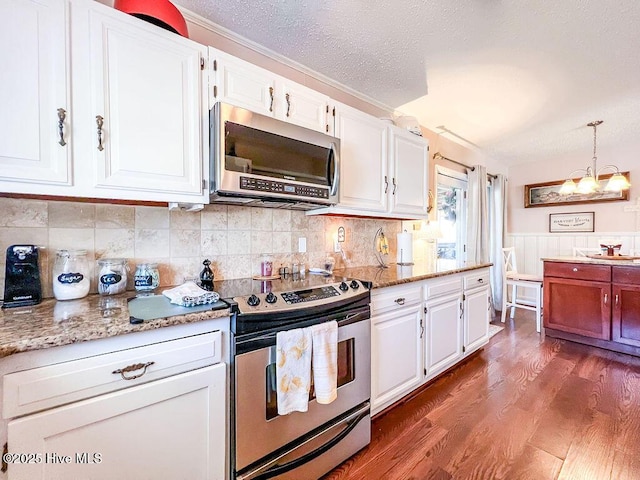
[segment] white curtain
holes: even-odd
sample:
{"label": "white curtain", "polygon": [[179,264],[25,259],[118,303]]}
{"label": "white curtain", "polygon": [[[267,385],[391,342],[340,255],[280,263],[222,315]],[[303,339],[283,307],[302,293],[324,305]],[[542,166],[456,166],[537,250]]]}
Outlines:
{"label": "white curtain", "polygon": [[493,313],[495,316],[495,307],[502,308],[502,291],[503,287],[502,268],[502,249],[504,246],[504,242],[506,227],[506,179],[504,175],[500,174],[490,178],[491,189],[490,190],[491,196],[489,200],[490,213],[489,217],[490,227],[490,261],[494,264],[491,268],[491,277],[492,297]]}
{"label": "white curtain", "polygon": [[468,198],[467,261],[468,264],[480,263],[488,263],[490,258],[489,231],[488,213],[487,172],[486,167],[478,165],[468,171]]}

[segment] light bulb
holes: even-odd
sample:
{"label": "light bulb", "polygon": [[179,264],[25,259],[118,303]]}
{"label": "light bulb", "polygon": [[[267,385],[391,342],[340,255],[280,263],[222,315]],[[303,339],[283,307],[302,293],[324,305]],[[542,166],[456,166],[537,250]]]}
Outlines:
{"label": "light bulb", "polygon": [[582,194],[589,194],[595,192],[597,189],[598,185],[593,176],[589,175],[585,175],[578,183],[576,191]]}
{"label": "light bulb", "polygon": [[618,172],[611,176],[605,188],[605,191],[614,192],[619,192],[626,189],[630,188],[630,184],[626,178],[627,177]]}
{"label": "light bulb", "polygon": [[571,194],[575,192],[577,187],[575,183],[572,179],[567,179],[562,185],[559,191],[559,194],[563,195],[567,195]]}

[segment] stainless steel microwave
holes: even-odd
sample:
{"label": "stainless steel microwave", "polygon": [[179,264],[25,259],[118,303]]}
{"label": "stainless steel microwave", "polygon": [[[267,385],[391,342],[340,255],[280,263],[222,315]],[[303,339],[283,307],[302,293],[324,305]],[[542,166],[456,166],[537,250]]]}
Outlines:
{"label": "stainless steel microwave", "polygon": [[225,103],[217,102],[210,112],[210,201],[232,204],[288,208],[305,210],[337,204],[339,176],[339,139]]}

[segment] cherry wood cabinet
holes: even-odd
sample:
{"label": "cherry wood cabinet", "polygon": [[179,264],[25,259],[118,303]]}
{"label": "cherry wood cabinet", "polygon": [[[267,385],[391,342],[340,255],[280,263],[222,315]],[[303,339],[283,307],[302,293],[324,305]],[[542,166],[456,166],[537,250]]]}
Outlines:
{"label": "cherry wood cabinet", "polygon": [[640,356],[640,266],[629,265],[596,264],[544,261],[544,321],[545,331],[548,336],[562,338],[630,354]]}
{"label": "cherry wood cabinet", "polygon": [[611,340],[611,311],[610,307],[611,293],[611,266],[570,263],[553,263],[545,262],[544,279],[544,328],[556,329],[576,334],[599,339]]}
{"label": "cherry wood cabinet", "polygon": [[616,342],[637,347],[640,347],[640,268],[632,267],[613,267],[613,296],[612,319],[612,339]]}

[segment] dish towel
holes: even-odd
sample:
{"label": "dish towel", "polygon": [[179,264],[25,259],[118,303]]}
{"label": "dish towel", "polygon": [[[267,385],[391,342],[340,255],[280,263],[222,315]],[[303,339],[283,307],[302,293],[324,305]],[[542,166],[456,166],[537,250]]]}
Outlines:
{"label": "dish towel", "polygon": [[316,399],[317,403],[322,404],[328,404],[334,401],[337,397],[337,376],[338,372],[337,359],[338,350],[337,346],[338,330],[338,325],[336,320],[312,326],[312,354],[313,376]]}
{"label": "dish towel", "polygon": [[308,406],[311,378],[312,334],[311,327],[278,332],[276,338],[276,350],[277,354],[276,369],[278,415],[285,415],[295,411],[304,412],[308,411]]}
{"label": "dish towel", "polygon": [[215,303],[219,300],[220,297],[218,293],[201,289],[196,283],[191,281],[188,281],[177,287],[163,291],[163,295],[169,299],[170,303],[180,305],[184,307],[190,307],[198,305],[203,305]]}

